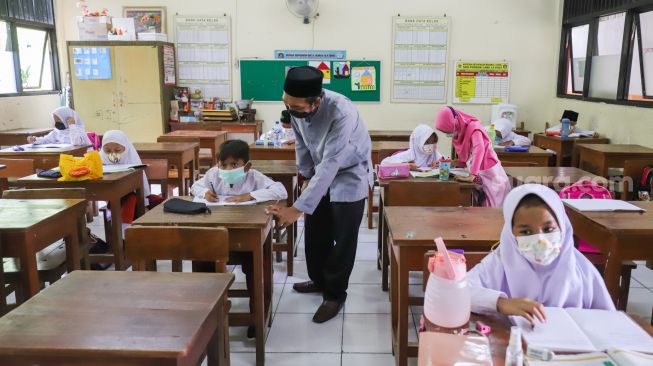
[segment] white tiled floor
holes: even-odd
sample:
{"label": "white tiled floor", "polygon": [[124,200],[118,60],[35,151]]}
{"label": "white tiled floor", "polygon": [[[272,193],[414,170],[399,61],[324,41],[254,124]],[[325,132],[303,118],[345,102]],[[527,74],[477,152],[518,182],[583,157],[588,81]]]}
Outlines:
{"label": "white tiled floor", "polygon": [[[299,294],[292,290],[292,283],[308,280],[303,244],[303,226],[300,222],[299,253],[295,263],[294,276],[290,277],[286,275],[285,260],[274,264],[274,299],[275,309],[273,323],[266,342],[266,365],[357,366],[389,366],[394,364],[391,348],[390,306],[387,293],[380,290],[381,277],[375,261],[377,232],[366,228],[367,220],[363,217],[355,266],[351,276],[347,302],[342,313],[327,323],[317,325],[310,320],[321,301],[320,295]],[[633,273],[628,311],[650,320],[653,303],[653,272],[642,263]],[[244,327],[231,328],[231,364],[238,366],[255,364],[254,341],[246,339]],[[409,320],[409,341],[417,341],[416,327],[422,312],[422,307],[412,305]],[[422,273],[411,273],[409,293],[417,295],[422,293]],[[247,310],[247,300],[235,299],[232,303],[235,309]],[[244,277],[239,268],[235,268],[237,286],[244,286]],[[100,236],[104,236],[96,219],[89,227]],[[414,365],[417,360],[411,359],[408,365]]]}

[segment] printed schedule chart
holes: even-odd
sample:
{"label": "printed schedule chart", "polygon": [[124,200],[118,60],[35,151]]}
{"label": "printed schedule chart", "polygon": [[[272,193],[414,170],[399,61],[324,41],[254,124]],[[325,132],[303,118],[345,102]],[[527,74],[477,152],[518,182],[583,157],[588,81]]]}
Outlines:
{"label": "printed schedule chart", "polygon": [[510,74],[509,70],[510,66],[508,62],[471,62],[457,61],[455,65],[456,70],[455,75],[455,83],[453,103],[484,104],[490,104],[508,102],[509,98],[510,84]]}

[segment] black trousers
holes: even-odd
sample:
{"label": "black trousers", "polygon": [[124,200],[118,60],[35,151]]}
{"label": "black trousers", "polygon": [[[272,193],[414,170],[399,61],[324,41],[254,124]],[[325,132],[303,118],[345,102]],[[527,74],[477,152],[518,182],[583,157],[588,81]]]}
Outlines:
{"label": "black trousers", "polygon": [[309,278],[318,286],[323,289],[323,299],[341,302],[346,301],[349,278],[354,265],[358,238],[358,234],[365,206],[365,199],[354,202],[330,202],[330,197],[328,193],[322,199],[313,214],[305,216],[305,251]]}

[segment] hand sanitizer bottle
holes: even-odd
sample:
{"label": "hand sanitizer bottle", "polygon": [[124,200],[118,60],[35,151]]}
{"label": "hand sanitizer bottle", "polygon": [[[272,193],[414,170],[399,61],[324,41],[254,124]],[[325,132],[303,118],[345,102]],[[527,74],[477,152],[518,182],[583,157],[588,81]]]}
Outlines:
{"label": "hand sanitizer bottle", "polygon": [[509,344],[506,350],[505,366],[523,366],[523,355],[521,335],[521,329],[516,326],[512,326],[511,329]]}

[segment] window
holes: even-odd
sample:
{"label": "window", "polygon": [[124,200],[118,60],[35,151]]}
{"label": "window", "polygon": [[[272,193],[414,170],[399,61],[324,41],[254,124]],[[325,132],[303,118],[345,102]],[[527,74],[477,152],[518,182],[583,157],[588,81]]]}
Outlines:
{"label": "window", "polygon": [[585,0],[565,0],[564,4],[562,38],[558,80],[558,96],[599,102],[653,107],[653,0],[597,2]]}
{"label": "window", "polygon": [[58,63],[56,49],[56,38],[52,0],[0,0],[0,62],[3,66],[0,70],[0,96],[26,95],[53,92],[60,89]]}

